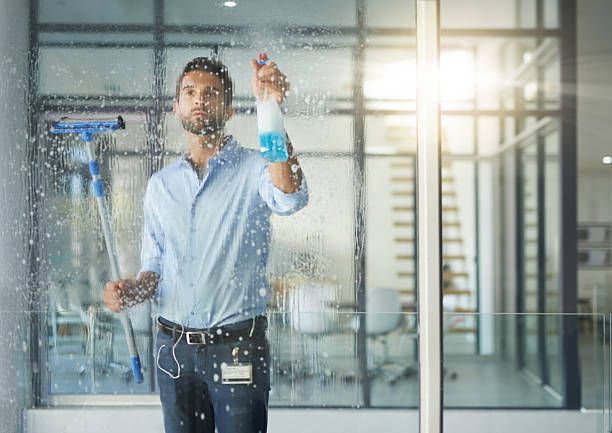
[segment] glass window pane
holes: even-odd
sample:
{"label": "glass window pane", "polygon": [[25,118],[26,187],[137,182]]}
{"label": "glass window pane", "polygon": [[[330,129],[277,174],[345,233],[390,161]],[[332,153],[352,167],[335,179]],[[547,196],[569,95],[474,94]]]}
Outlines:
{"label": "glass window pane", "polygon": [[103,49],[65,48],[41,48],[40,53],[40,94],[78,95],[125,96],[137,96],[150,95],[152,91],[152,51],[144,49]]}
{"label": "glass window pane", "polygon": [[[319,118],[300,116],[285,117],[286,129],[298,154],[314,152],[325,158],[327,152],[334,153],[349,153],[353,146],[352,133],[352,117],[338,115]],[[227,124],[227,132],[237,138],[241,145],[249,148],[258,149],[257,121],[255,114],[236,114]],[[181,153],[185,151],[185,138],[183,128],[174,116],[169,113],[165,121],[166,145],[165,149],[172,153]]]}
{"label": "glass window pane", "polygon": [[455,154],[473,154],[475,151],[475,121],[473,117],[465,116],[442,116],[441,121],[441,143],[443,152],[450,155]]}
{"label": "glass window pane", "polygon": [[544,18],[544,26],[547,28],[559,28],[559,0],[545,0],[544,7],[545,8],[544,13],[545,17]]}
{"label": "glass window pane", "polygon": [[522,186],[523,232],[522,239],[523,249],[522,254],[523,268],[522,283],[524,290],[524,313],[532,313],[524,317],[524,355],[525,367],[532,371],[538,378],[541,373],[539,359],[538,333],[540,329],[537,315],[538,311],[538,251],[537,247],[539,235],[538,230],[538,193],[537,184],[538,176],[537,159],[536,155],[537,151],[536,143],[531,143],[522,150],[522,159],[523,173]]}
{"label": "glass window pane", "polygon": [[[561,220],[559,211],[560,195],[560,170],[559,147],[560,136],[557,130],[545,136],[545,196],[543,204],[545,208],[545,269],[546,273],[545,280],[545,313],[557,313],[561,311],[560,272],[560,241],[559,237]],[[561,394],[563,388],[563,372],[561,346],[562,340],[561,321],[550,316],[546,321],[546,351],[547,363],[550,373],[550,385]]]}
{"label": "glass window pane", "polygon": [[366,20],[367,27],[382,28],[401,28],[399,29],[415,28],[416,11],[414,2],[402,0],[387,0],[383,2],[375,0],[365,0]]}
{"label": "glass window pane", "polygon": [[500,129],[502,120],[497,117],[480,116],[477,120],[477,131],[478,153],[481,155],[490,155],[497,150],[502,142],[502,138],[500,135]]}
{"label": "glass window pane", "polygon": [[[529,19],[534,15],[535,11],[534,6],[535,2],[531,0],[526,1],[522,8],[518,8],[516,0],[442,0],[440,7],[441,28],[509,28],[524,27]],[[517,15],[521,11],[523,16],[522,26],[516,24],[518,20]]]}
{"label": "glass window pane", "polygon": [[366,117],[366,150],[368,154],[375,154],[390,155],[402,153],[408,153],[412,155],[416,154],[416,117],[405,115],[370,115]]}
{"label": "glass window pane", "polygon": [[364,84],[364,93],[368,109],[377,110],[416,110],[416,54],[414,49],[406,47],[390,48],[367,48],[365,55]]}
{"label": "glass window pane", "polygon": [[98,43],[109,44],[115,43],[128,45],[144,44],[149,43],[152,47],[153,41],[153,33],[120,33],[98,32],[93,33],[75,32],[41,32],[39,35],[39,40],[42,46],[49,44],[61,44],[74,45],[80,43],[89,43],[94,44]]}
{"label": "glass window pane", "polygon": [[336,0],[332,2],[321,0],[309,2],[307,7],[299,0],[290,0],[280,2],[276,0],[244,1],[237,1],[236,7],[226,7],[223,2],[208,0],[184,0],[179,2],[175,1],[165,1],[164,5],[165,19],[166,24],[179,25],[191,24],[200,25],[254,25],[251,31],[256,32],[268,25],[278,26],[279,24],[288,25],[331,26],[347,26],[354,25],[356,21],[356,11],[355,0]]}
{"label": "glass window pane", "polygon": [[[333,100],[350,97],[352,93],[352,61],[351,50],[343,48],[301,51],[291,50],[269,51],[269,56],[287,76],[291,85],[291,90],[285,104],[288,110],[307,115],[324,115],[334,107]],[[235,85],[234,90],[236,105],[251,106],[254,101],[252,96],[250,59],[255,58],[260,51],[255,47],[251,49],[227,49],[222,52],[221,59],[228,67]],[[175,96],[177,78],[187,62],[196,57],[210,55],[210,51],[179,49],[170,49],[167,54],[166,91],[168,96]]]}
{"label": "glass window pane", "polygon": [[411,303],[414,309],[415,295],[415,211],[415,156],[372,155],[367,158],[366,170],[368,200],[367,215],[367,229],[366,233],[368,245],[366,261],[367,268],[366,281],[367,287],[395,288],[399,290],[404,302]]}
{"label": "glass window pane", "polygon": [[[48,318],[50,335],[48,384],[50,394],[95,393],[148,393],[153,385],[148,375],[144,385],[136,387],[129,383],[131,372],[124,334],[117,317],[104,308],[100,295],[105,282],[111,278],[108,257],[102,233],[97,204],[92,192],[86,148],[81,138],[69,135],[54,136],[42,134],[48,141],[42,144],[46,176],[41,187],[45,192],[44,210],[40,224],[46,258],[43,264],[46,270],[50,305]],[[105,188],[117,250],[119,268],[123,276],[135,275],[139,268],[142,225],[142,199],[150,168],[147,159],[136,150],[146,147],[146,121],[143,115],[126,115],[126,129],[111,135],[103,135],[95,138],[93,144]],[[131,315],[136,341],[144,368],[150,372],[150,355],[152,348],[149,305],[144,304],[132,311]],[[42,121],[46,131],[49,121],[56,121],[63,113],[48,113]],[[90,118],[108,117],[103,114],[91,113]]]}
{"label": "glass window pane", "polygon": [[85,23],[135,24],[140,23],[149,24],[153,24],[153,0],[133,0],[129,1],[117,0],[109,0],[102,2],[94,0],[46,0],[38,2],[39,12],[39,21],[42,23],[76,23],[80,24]]}

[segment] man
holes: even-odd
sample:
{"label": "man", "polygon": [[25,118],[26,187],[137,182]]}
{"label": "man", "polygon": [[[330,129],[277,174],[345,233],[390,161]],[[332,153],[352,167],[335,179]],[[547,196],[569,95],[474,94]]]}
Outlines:
{"label": "man", "polygon": [[[114,312],[151,298],[156,301],[158,330],[156,348],[157,374],[166,433],[187,432],[212,432],[217,428],[219,433],[266,432],[268,397],[270,387],[269,348],[265,333],[267,325],[265,314],[269,290],[265,272],[270,240],[270,212],[288,216],[304,207],[308,200],[306,182],[287,136],[290,159],[283,163],[269,163],[256,151],[242,148],[233,137],[224,135],[224,125],[233,115],[232,102],[233,84],[226,67],[217,60],[200,57],[188,63],[179,78],[173,110],[186,132],[188,150],[181,159],[154,174],[149,181],[144,200],[144,230],[141,255],[142,265],[137,278],[107,282],[104,291],[104,302]],[[274,63],[262,66],[252,59],[254,95],[266,94],[282,103],[290,84]]]}

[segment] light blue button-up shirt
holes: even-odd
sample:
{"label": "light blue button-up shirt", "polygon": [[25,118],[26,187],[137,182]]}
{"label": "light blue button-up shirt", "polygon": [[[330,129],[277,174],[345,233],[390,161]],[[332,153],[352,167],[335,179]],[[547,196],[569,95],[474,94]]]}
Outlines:
{"label": "light blue button-up shirt", "polygon": [[233,137],[229,136],[218,153],[209,159],[208,172],[200,182],[190,162],[184,157],[157,172],[149,179],[144,200],[144,224],[140,272],[149,271],[157,273],[160,278],[155,298],[156,314],[189,327],[204,328],[223,325],[254,317],[265,312],[269,297],[269,287],[266,275],[270,238],[270,214],[289,215],[304,207],[308,201],[308,192],[304,175],[298,192],[286,194],[273,185],[267,163],[257,151],[241,147]]}

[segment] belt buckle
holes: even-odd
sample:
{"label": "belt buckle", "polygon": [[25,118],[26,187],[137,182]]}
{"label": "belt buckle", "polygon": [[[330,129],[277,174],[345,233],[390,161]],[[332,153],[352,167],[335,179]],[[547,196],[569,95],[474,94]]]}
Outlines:
{"label": "belt buckle", "polygon": [[[208,335],[204,332],[192,331],[190,332],[186,332],[186,338],[187,344],[192,345],[201,344],[205,345],[206,343],[206,335]],[[194,341],[193,337],[195,336],[199,337],[199,341]]]}

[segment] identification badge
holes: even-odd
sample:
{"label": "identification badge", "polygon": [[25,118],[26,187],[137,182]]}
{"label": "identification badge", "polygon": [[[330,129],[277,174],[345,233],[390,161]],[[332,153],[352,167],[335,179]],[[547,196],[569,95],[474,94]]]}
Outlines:
{"label": "identification badge", "polygon": [[236,364],[232,365],[224,364],[221,367],[221,376],[223,384],[252,384],[252,364]]}
{"label": "identification badge", "polygon": [[252,384],[252,365],[247,363],[239,363],[239,357],[238,357],[240,349],[237,347],[232,350],[233,365],[223,364],[221,366],[221,376],[223,384]]}

